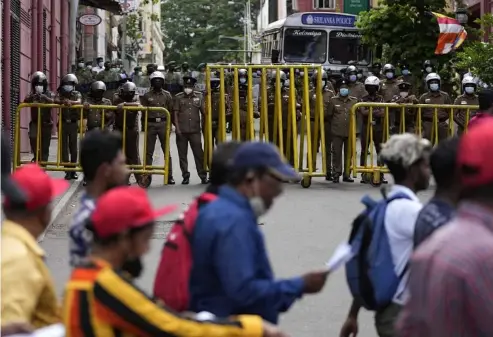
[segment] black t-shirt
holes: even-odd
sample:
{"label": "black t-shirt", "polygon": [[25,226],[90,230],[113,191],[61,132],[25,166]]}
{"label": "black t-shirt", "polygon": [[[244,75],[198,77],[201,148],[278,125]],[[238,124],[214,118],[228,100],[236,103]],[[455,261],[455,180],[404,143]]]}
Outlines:
{"label": "black t-shirt", "polygon": [[416,221],[414,235],[414,248],[418,247],[425,240],[438,228],[444,225],[450,221],[454,214],[455,210],[453,206],[437,198],[432,198],[421,210]]}

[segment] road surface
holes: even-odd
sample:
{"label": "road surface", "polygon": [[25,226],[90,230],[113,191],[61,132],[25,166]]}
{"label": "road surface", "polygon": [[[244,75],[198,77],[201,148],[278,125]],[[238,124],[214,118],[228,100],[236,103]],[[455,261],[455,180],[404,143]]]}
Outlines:
{"label": "road surface", "polygon": [[[379,195],[379,190],[359,182],[335,184],[327,182],[322,178],[314,178],[312,186],[307,190],[298,185],[287,185],[285,193],[276,202],[272,210],[261,220],[266,224],[263,228],[270,258],[277,277],[281,278],[293,276],[323,266],[337,245],[347,238],[352,220],[361,209],[360,198],[368,192],[377,199]],[[350,300],[343,271],[339,271],[330,277],[325,288],[321,294],[306,297],[296,303],[288,313],[282,316],[281,326],[294,337],[319,337],[323,336],[336,337],[348,311]],[[69,276],[67,226],[76,207],[80,192],[78,192],[47,233],[42,244],[48,255],[47,262],[56,282],[57,289],[61,295],[63,291],[63,286]],[[181,180],[173,134],[171,148],[177,185],[168,187],[162,186],[162,178],[155,175],[153,184],[148,191],[155,206],[173,203],[177,203],[185,207],[193,197],[199,194],[205,188],[200,183],[196,173],[191,165],[191,184],[187,186],[180,185]],[[145,260],[145,271],[138,283],[148,291],[152,289],[153,280],[164,238],[170,226],[170,222],[160,221],[152,242],[152,248]],[[371,313],[363,312],[360,316],[360,335],[366,337],[376,337]],[[432,190],[419,195],[424,202],[431,196]],[[192,156],[189,152],[189,165],[193,164]]]}

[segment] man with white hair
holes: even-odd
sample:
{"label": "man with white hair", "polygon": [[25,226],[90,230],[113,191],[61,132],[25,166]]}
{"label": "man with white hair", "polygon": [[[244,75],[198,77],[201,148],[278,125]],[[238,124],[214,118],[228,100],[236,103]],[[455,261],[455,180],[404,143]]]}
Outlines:
{"label": "man with white hair", "polygon": [[[388,203],[384,218],[384,222],[396,275],[402,275],[391,304],[375,312],[375,326],[379,337],[394,337],[394,324],[401,309],[407,298],[408,265],[413,249],[414,230],[417,217],[423,206],[415,193],[427,189],[430,177],[429,156],[432,147],[430,142],[413,134],[406,133],[392,136],[382,147],[380,154],[380,159],[388,168],[394,180],[394,184],[386,194],[386,198],[390,200],[397,195],[405,195],[407,198],[398,198]],[[353,300],[348,317],[342,328],[340,336],[347,337],[358,334],[357,318],[361,305],[357,301]]]}

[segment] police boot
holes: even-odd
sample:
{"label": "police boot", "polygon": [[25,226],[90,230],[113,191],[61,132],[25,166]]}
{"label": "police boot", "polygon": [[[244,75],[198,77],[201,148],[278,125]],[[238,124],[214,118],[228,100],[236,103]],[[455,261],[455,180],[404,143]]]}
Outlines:
{"label": "police boot", "polygon": [[169,176],[168,179],[168,185],[175,185],[175,181],[173,177],[171,176]]}
{"label": "police boot", "polygon": [[388,182],[385,178],[383,173],[381,173],[380,179],[382,184],[388,184]]}
{"label": "police boot", "polygon": [[183,176],[182,185],[188,185],[190,182],[190,173],[188,172],[184,173]]}
{"label": "police boot", "polygon": [[332,177],[332,182],[335,183],[340,183],[340,175],[338,174],[334,174]]}
{"label": "police boot", "polygon": [[202,178],[201,179],[201,184],[204,184],[202,185],[207,184],[209,183],[209,179],[206,177]]}
{"label": "police boot", "polygon": [[72,172],[71,177],[73,180],[77,180],[78,178],[78,176],[76,172]]}
{"label": "police boot", "polygon": [[71,172],[65,172],[65,176],[64,179],[67,180],[71,180],[72,178]]}
{"label": "police boot", "polygon": [[343,182],[355,183],[354,182],[354,180],[349,176],[343,176]]}

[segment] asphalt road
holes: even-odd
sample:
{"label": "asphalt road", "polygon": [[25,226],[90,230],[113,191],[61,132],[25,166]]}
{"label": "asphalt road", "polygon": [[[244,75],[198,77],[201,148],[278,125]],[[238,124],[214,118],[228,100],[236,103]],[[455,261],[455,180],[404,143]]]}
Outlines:
{"label": "asphalt road", "polygon": [[[312,185],[308,190],[298,185],[287,185],[285,193],[276,202],[272,210],[262,220],[265,224],[263,229],[271,261],[277,277],[281,278],[293,276],[323,266],[337,245],[347,238],[352,220],[362,208],[360,200],[363,195],[368,193],[377,198],[380,190],[356,182],[352,184],[342,183],[337,185],[327,182],[322,178],[314,178]],[[282,317],[281,326],[294,337],[318,337],[325,336],[336,337],[347,313],[350,303],[350,298],[347,288],[343,271],[339,271],[330,277],[322,293],[304,298],[293,306],[289,312]],[[69,277],[67,228],[80,196],[80,191],[67,206],[58,220],[48,231],[42,244],[48,255],[47,262],[53,274],[58,291],[62,296],[64,284]],[[204,189],[192,167],[190,171],[192,175],[191,184],[187,186],[180,185],[180,176],[175,143],[172,137],[171,151],[174,161],[174,169],[177,186],[162,186],[162,179],[156,176],[148,192],[155,206],[173,203],[177,203],[185,207],[193,197],[199,194]],[[138,283],[150,292],[164,238],[170,226],[170,222],[160,221],[155,233],[151,250],[145,260],[145,271]],[[372,313],[364,312],[360,315],[360,337],[377,337],[374,329]],[[431,190],[420,195],[423,201],[427,200],[432,194]],[[193,164],[192,156],[189,152],[189,163]]]}

